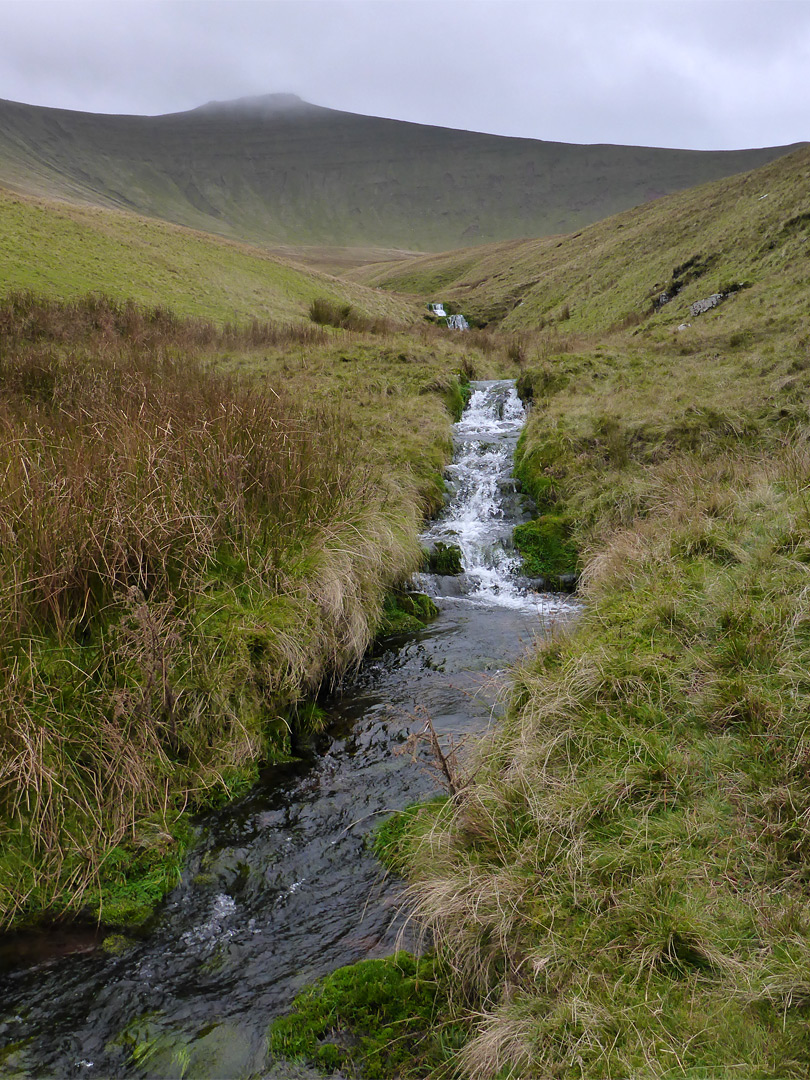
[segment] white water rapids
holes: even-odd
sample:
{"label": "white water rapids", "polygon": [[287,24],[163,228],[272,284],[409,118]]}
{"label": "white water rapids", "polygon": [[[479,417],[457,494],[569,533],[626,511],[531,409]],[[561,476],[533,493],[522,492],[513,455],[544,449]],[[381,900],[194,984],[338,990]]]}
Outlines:
{"label": "white water rapids", "polygon": [[561,598],[531,592],[526,579],[520,576],[521,561],[511,543],[514,526],[530,519],[531,512],[512,475],[514,451],[526,417],[523,405],[512,381],[474,381],[470,401],[454,431],[454,460],[446,470],[449,500],[442,514],[422,537],[429,546],[438,542],[459,545],[465,573],[459,578],[423,576],[423,585],[433,596],[454,596],[475,604],[534,610],[541,606],[546,610],[556,606]]}

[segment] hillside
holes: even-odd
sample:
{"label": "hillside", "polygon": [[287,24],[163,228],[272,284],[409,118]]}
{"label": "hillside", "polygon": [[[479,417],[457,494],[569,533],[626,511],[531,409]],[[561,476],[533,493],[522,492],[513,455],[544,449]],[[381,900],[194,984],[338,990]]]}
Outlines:
{"label": "hillside", "polygon": [[[744,286],[729,301],[741,317],[757,319],[763,304],[773,304],[777,288],[780,301],[789,301],[791,314],[804,303],[808,270],[806,242],[810,228],[810,150],[805,148],[749,173],[704,185],[615,216],[572,235],[494,245],[473,251],[463,250],[356,270],[350,275],[368,284],[450,302],[470,317],[514,332],[563,322],[569,331],[603,331],[619,323],[668,326],[690,320],[690,304],[711,294]],[[666,291],[671,301],[657,307],[659,296]]]}
{"label": "hillside", "polygon": [[[10,294],[0,306],[4,484],[0,517],[4,609],[0,895],[7,923],[83,907],[106,919],[138,919],[178,872],[188,806],[202,808],[244,791],[262,760],[284,760],[320,721],[298,703],[329,673],[350,669],[382,623],[385,599],[419,563],[418,532],[424,511],[437,505],[452,413],[459,415],[466,376],[513,374],[530,409],[516,457],[516,474],[538,511],[516,539],[546,576],[551,553],[570,556],[583,609],[575,625],[538,641],[515,671],[504,718],[459,756],[450,742],[443,759],[450,797],[408,809],[393,825],[394,866],[408,878],[407,904],[432,947],[417,963],[390,957],[373,994],[392,989],[400,1010],[392,1027],[372,994],[371,1033],[389,1050],[416,1028],[409,1076],[460,1075],[470,1080],[807,1078],[810,1007],[810,677],[810,354],[810,146],[746,172],[657,200],[570,233],[347,269],[354,284],[277,260],[261,249],[91,201],[92,191],[73,173],[73,203],[0,192],[0,281],[60,297],[56,303]],[[167,311],[72,297],[91,288],[220,320],[253,315],[303,322],[315,297],[404,321],[428,298],[451,302],[488,329],[459,335],[420,323],[400,335],[321,332],[302,350],[300,329],[272,342],[173,318]],[[401,1069],[369,1071],[356,1018],[371,996],[326,979],[320,1028],[309,1010],[301,1021],[312,1053],[349,1075],[401,1078]],[[323,240],[306,257],[335,268],[352,263]],[[40,190],[66,180],[41,158]],[[133,888],[157,867],[163,875],[139,898]],[[691,304],[724,293],[718,306],[693,316]],[[417,988],[428,986],[432,1006],[418,1015]],[[5,1062],[15,1069],[28,1048],[16,1042]],[[201,110],[225,123],[228,109]]]}
{"label": "hillside", "polygon": [[131,211],[258,244],[365,246],[433,250],[570,231],[663,195],[764,164],[786,153],[790,148],[708,152],[600,145],[587,146],[500,137],[351,114],[314,106],[285,94],[210,105],[188,112],[154,117],[94,115],[0,101],[0,184],[23,193]]}
{"label": "hillside", "polygon": [[[514,356],[524,367],[518,386],[533,405],[517,452],[517,473],[540,511],[525,535],[540,570],[564,542],[576,550],[583,610],[576,627],[542,643],[516,671],[506,721],[493,727],[455,778],[455,796],[408,822],[410,897],[434,950],[447,1005],[433,1032],[462,1020],[467,1041],[454,1061],[460,1075],[478,1080],[502,1077],[655,1078],[807,1077],[810,932],[806,901],[810,844],[808,563],[810,559],[810,370],[807,301],[810,264],[807,150],[750,174],[637,210],[563,240],[488,253],[489,265],[467,270],[470,295],[491,302],[523,282],[523,304],[504,307]],[[690,315],[690,303],[733,286],[738,289],[704,315]],[[665,290],[673,297],[653,315],[646,314]]]}
{"label": "hillside", "polygon": [[388,294],[289,264],[254,247],[121,211],[81,206],[15,195],[0,188],[0,288],[29,289],[44,296],[65,299],[93,292],[150,305],[169,305],[177,314],[223,320],[271,319],[288,322],[308,321],[309,304],[316,298],[325,298],[341,305],[350,304],[367,316],[404,322],[414,318],[411,307]]}

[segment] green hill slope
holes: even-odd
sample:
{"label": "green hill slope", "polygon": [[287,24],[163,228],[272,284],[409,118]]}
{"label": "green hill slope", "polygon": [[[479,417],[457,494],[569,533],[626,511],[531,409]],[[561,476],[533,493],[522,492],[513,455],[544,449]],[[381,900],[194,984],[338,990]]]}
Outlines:
{"label": "green hill slope", "polygon": [[366,316],[409,322],[414,315],[408,305],[386,293],[293,266],[252,247],[120,211],[77,206],[14,195],[0,188],[0,294],[10,289],[29,289],[46,296],[63,299],[96,291],[150,305],[167,305],[180,314],[223,320],[268,319],[290,322],[308,321],[309,304],[316,298],[325,298],[341,305],[351,304]]}
{"label": "green hill slope", "polygon": [[[761,315],[761,304],[774,301],[775,288],[790,310],[806,298],[808,235],[810,231],[810,149],[801,149],[755,171],[716,182],[631,210],[569,236],[506,243],[474,251],[458,251],[353,271],[353,276],[367,283],[429,298],[450,301],[471,317],[515,331],[563,321],[570,330],[603,330],[620,323],[631,324],[651,319],[651,325],[689,322],[691,304],[713,293],[741,288],[728,301],[742,317]],[[672,298],[660,305],[663,292]]]}
{"label": "green hill slope", "polygon": [[[810,638],[807,609],[810,520],[810,372],[807,300],[810,277],[810,155],[805,151],[750,174],[628,213],[563,240],[494,250],[458,275],[482,302],[503,301],[514,356],[525,366],[518,385],[533,404],[517,450],[518,474],[540,511],[522,536],[543,571],[565,542],[577,551],[583,611],[571,631],[552,634],[518,670],[504,723],[494,725],[453,780],[453,796],[405,822],[409,892],[427,939],[435,943],[439,981],[449,1003],[431,1034],[461,1022],[468,1040],[452,1061],[459,1075],[484,1080],[509,1077],[661,1078],[807,1077],[810,932],[806,899],[810,832]],[[690,314],[691,303],[723,290],[731,295],[701,315]],[[459,267],[458,255],[424,268],[426,275]],[[665,290],[672,299],[648,315]]]}
{"label": "green hill slope", "polygon": [[669,192],[755,167],[788,152],[786,147],[729,152],[705,152],[612,146],[581,146],[493,136],[355,115],[309,105],[287,95],[211,104],[189,112],[156,117],[94,115],[0,101],[0,182],[18,191],[134,211],[211,232],[259,243],[370,245],[440,250],[455,246],[569,231]]}

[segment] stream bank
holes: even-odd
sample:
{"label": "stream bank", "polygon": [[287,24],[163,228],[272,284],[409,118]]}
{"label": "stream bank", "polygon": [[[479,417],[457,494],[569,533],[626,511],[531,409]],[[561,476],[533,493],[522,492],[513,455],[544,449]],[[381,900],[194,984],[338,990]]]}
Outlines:
{"label": "stream bank", "polygon": [[199,820],[200,838],[150,934],[112,955],[100,949],[4,973],[0,1012],[1,1076],[245,1076],[266,1070],[266,1029],[271,1018],[284,1012],[299,988],[341,965],[393,952],[401,926],[397,912],[401,882],[385,874],[369,849],[368,836],[383,815],[436,793],[436,779],[399,751],[425,709],[440,735],[480,734],[493,722],[510,665],[557,620],[570,618],[576,609],[567,598],[526,592],[515,575],[515,557],[504,543],[522,509],[508,470],[523,411],[510,383],[475,383],[472,401],[459,428],[450,503],[426,539],[448,538],[463,547],[466,571],[460,578],[421,581],[433,594],[440,614],[426,630],[391,641],[391,648],[364,663],[350,689],[326,704],[329,724],[306,760],[268,769],[247,797]]}

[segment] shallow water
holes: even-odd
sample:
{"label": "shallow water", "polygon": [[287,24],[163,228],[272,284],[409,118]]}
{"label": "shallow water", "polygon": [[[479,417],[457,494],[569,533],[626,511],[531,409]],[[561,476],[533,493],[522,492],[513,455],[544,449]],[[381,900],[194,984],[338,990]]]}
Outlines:
{"label": "shallow water", "polygon": [[16,1047],[0,1064],[0,1076],[166,1076],[224,1077],[315,1075],[267,1063],[265,1038],[269,1019],[285,1010],[300,987],[343,964],[392,952],[403,929],[399,911],[400,881],[387,876],[368,848],[368,835],[384,814],[441,790],[426,760],[414,763],[402,747],[427,710],[440,734],[476,734],[496,720],[507,667],[556,621],[571,619],[576,606],[566,598],[531,593],[522,588],[508,544],[512,526],[526,514],[509,475],[511,456],[524,415],[511,383],[479,383],[457,432],[456,458],[448,474],[455,490],[444,515],[426,534],[426,540],[446,539],[462,546],[466,571],[461,579],[425,578],[441,613],[425,631],[391,642],[388,649],[365,661],[349,689],[328,703],[329,727],[310,758],[294,766],[269,769],[247,797],[199,821],[199,841],[191,853],[180,885],[170,894],[151,934],[114,957],[98,949],[55,957],[0,975],[0,1046]]}

